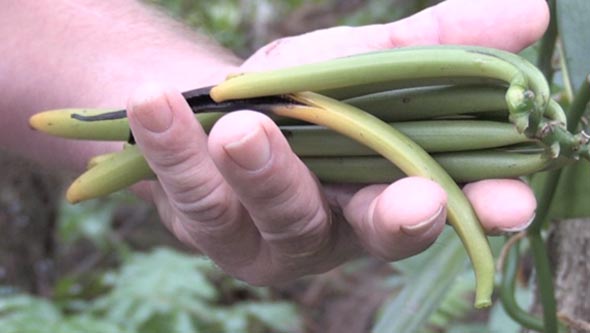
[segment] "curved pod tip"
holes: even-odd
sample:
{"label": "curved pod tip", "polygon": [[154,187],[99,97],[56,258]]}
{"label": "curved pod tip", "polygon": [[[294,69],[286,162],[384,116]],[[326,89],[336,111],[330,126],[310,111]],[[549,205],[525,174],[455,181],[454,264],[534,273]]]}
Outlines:
{"label": "curved pod tip", "polygon": [[93,198],[89,196],[82,190],[82,185],[79,180],[75,180],[70,186],[67,190],[66,195],[66,199],[70,204],[74,204]]}

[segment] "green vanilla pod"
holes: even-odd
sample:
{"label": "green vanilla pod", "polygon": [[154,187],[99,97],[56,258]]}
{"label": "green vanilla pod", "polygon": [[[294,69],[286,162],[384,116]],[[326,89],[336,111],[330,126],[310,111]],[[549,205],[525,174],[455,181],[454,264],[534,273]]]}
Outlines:
{"label": "green vanilla pod", "polygon": [[[558,167],[581,157],[590,158],[589,137],[583,133],[575,135],[567,131],[566,117],[559,105],[550,99],[549,87],[541,72],[522,57],[504,51],[468,46],[433,46],[394,49],[272,71],[234,75],[216,86],[182,93],[204,127],[210,128],[223,113],[243,109],[251,109],[268,114],[278,123],[296,152],[322,180],[329,181],[331,176],[323,170],[318,162],[346,161],[348,167],[359,161],[376,165],[387,159],[391,163],[387,172],[427,177],[441,184],[448,194],[448,218],[465,246],[473,264],[476,277],[476,308],[490,305],[494,279],[493,259],[486,238],[474,212],[456,182],[477,180],[496,174],[502,177],[517,176]],[[121,152],[97,157],[91,161],[89,170],[80,176],[68,190],[68,200],[75,202],[107,194],[153,176],[138,148],[131,145]],[[29,120],[32,127],[54,135],[78,139],[135,141],[128,127],[125,110],[104,111],[71,109],[36,115]],[[322,126],[350,139],[344,139],[335,134],[321,134],[327,143],[323,148],[315,149],[314,133],[325,131],[316,126]],[[420,123],[390,124],[386,122],[419,119]],[[448,135],[452,133],[466,137],[468,142]],[[352,176],[341,173],[345,180],[356,181]],[[494,128],[496,135],[482,132]],[[288,118],[297,119],[287,126]],[[506,118],[513,124],[505,127]],[[500,122],[484,121],[498,118]],[[318,125],[311,128],[304,123]],[[423,149],[428,148],[433,156]]]}
{"label": "green vanilla pod", "polygon": [[[359,89],[368,84],[384,84],[399,82],[402,88],[406,81],[410,81],[407,87],[414,87],[416,81],[422,82],[430,78],[445,80],[454,84],[456,78],[482,78],[509,83],[522,72],[518,67],[500,57],[504,52],[494,50],[492,55],[488,49],[485,53],[481,48],[459,47],[420,47],[416,48],[401,48],[330,60],[323,62],[263,72],[256,72],[233,75],[213,88],[210,95],[217,102],[228,100],[278,95],[304,91],[322,92],[327,90],[350,87]],[[526,84],[523,79],[519,84]]]}
{"label": "green vanilla pod", "polygon": [[372,114],[381,119],[388,122],[393,122],[432,119],[439,117],[468,114],[478,114],[495,111],[503,111],[508,114],[505,97],[506,93],[506,86],[480,85],[447,85],[443,86],[427,86],[385,91],[343,100],[345,102]]}
{"label": "green vanilla pod", "polygon": [[[404,89],[359,97],[344,101],[389,122],[430,119],[438,117],[468,114],[472,115],[501,110],[507,114],[507,108],[505,100],[506,88],[499,86],[437,86]],[[91,140],[104,140],[123,141],[129,138],[129,127],[125,110],[97,109],[71,109],[46,110],[31,117],[29,122],[31,127],[51,135],[72,139]],[[207,130],[223,113],[219,112],[203,113],[198,112],[195,116]],[[279,125],[293,123],[284,118],[274,118]]]}
{"label": "green vanilla pod", "polygon": [[[427,177],[441,184],[448,191],[448,212],[449,220],[463,241],[472,260],[477,277],[476,306],[481,307],[491,304],[491,294],[493,290],[493,259],[483,232],[469,203],[454,181],[448,175],[426,152],[403,134],[377,118],[351,106],[316,94],[304,93],[292,96],[296,100],[307,105],[280,105],[273,108],[272,112],[281,116],[294,118],[322,125],[348,136],[367,145],[390,160],[406,174]],[[128,148],[116,156],[94,166],[76,180],[68,190],[67,195],[69,201],[76,202],[86,199],[90,192],[101,196],[112,191],[115,186],[129,186],[138,181],[138,174],[147,174],[149,169],[138,150],[133,151]],[[133,175],[134,169],[144,171]],[[132,169],[126,166],[133,163],[136,167]],[[139,166],[143,162],[143,167]]]}
{"label": "green vanilla pod", "polygon": [[303,105],[280,106],[273,109],[273,113],[306,121],[323,126],[354,139],[368,146],[393,163],[407,175],[425,177],[431,179],[441,185],[447,191],[447,211],[449,220],[465,246],[474,268],[476,279],[476,295],[475,306],[479,308],[491,305],[491,297],[494,285],[494,264],[490,248],[482,228],[469,202],[459,187],[440,165],[434,161],[430,155],[403,134],[377,118],[361,110],[344,103],[314,93],[298,93],[292,97]]}
{"label": "green vanilla pod", "polygon": [[[433,154],[434,160],[442,166],[456,183],[466,183],[485,179],[504,178],[513,178],[525,176],[538,172],[560,167],[569,162],[563,159],[550,159],[547,155],[540,153],[529,154],[508,152],[499,150],[483,150],[482,151],[458,152]],[[361,184],[390,183],[406,176],[400,169],[396,167],[389,161],[379,156],[353,156],[351,157],[305,157],[301,158],[308,168],[317,176],[320,181],[330,183],[356,183]]]}
{"label": "green vanilla pod", "polygon": [[[564,158],[552,159],[537,147],[533,149],[514,149],[508,148],[479,150],[475,151],[439,153],[431,155],[457,183],[462,183],[494,178],[513,178],[525,176],[538,172],[561,167],[573,161]],[[83,181],[77,182],[78,186],[83,186],[84,190],[69,191],[73,193],[83,193],[83,196],[69,196],[72,202],[79,202],[104,196],[124,189],[132,184],[145,180],[154,180],[155,176],[148,166],[137,146],[132,145],[124,150],[96,156],[88,169],[101,164],[102,175],[89,177],[83,173]],[[377,155],[372,156],[302,156],[301,159],[320,181],[331,183],[357,183],[362,184],[387,183],[400,179],[406,175],[389,161]],[[107,177],[118,172],[119,167],[134,171],[125,175],[126,178],[118,183],[114,181],[106,182],[100,177]]]}
{"label": "green vanilla pod", "polygon": [[[524,135],[517,132],[512,124],[494,121],[476,120],[425,120],[419,121],[392,123],[388,124],[406,135],[426,151],[430,153],[443,152],[452,152],[501,147],[524,143],[533,142]],[[290,144],[294,152],[300,157],[313,156],[364,156],[377,154],[371,149],[347,137],[334,132],[324,127],[309,125],[307,126],[284,126],[280,127]]]}

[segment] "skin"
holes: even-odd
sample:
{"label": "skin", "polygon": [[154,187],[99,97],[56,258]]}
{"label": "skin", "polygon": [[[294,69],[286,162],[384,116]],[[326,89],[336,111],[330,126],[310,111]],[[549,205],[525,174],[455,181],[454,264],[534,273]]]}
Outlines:
{"label": "skin", "polygon": [[[207,137],[178,92],[216,83],[230,73],[276,68],[383,49],[412,45],[467,44],[500,48],[516,52],[540,38],[548,23],[548,11],[544,0],[511,1],[507,0],[449,0],[398,22],[360,27],[338,27],[274,41],[243,62],[202,37],[192,35],[174,23],[131,1],[52,1],[51,5],[30,0],[17,2],[5,0],[1,2],[5,24],[1,25],[0,104],[3,120],[0,124],[0,147],[37,160],[49,166],[64,166],[80,170],[90,156],[120,148],[114,144],[72,142],[48,137],[30,131],[26,126],[28,117],[41,110],[71,106],[110,107],[127,107],[131,126],[138,144],[159,180],[140,190],[155,203],[165,225],[182,241],[208,255],[227,272],[252,284],[270,284],[328,270],[348,260],[368,253],[385,260],[397,260],[420,252],[434,242],[444,226],[446,195],[441,187],[429,180],[413,177],[390,184],[374,185],[362,188],[341,184],[322,186],[291,151],[277,127],[266,116],[248,111],[232,113],[221,119]],[[469,184],[465,191],[488,233],[519,229],[527,225],[534,214],[536,203],[530,188],[517,180],[493,180]]]}

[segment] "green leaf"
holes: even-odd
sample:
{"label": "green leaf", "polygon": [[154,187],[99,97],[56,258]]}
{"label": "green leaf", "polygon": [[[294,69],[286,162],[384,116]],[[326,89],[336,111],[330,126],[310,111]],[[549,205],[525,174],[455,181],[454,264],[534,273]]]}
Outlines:
{"label": "green leaf", "polygon": [[5,297],[0,298],[0,332],[7,333],[42,333],[47,332],[49,328],[53,327],[59,323],[62,318],[60,311],[52,304],[48,300],[39,299],[25,295],[10,295]]}
{"label": "green leaf", "polygon": [[114,212],[117,206],[116,202],[111,199],[104,199],[102,200],[95,200],[73,205],[63,201],[60,210],[58,221],[58,234],[61,241],[70,244],[82,238],[89,239],[96,245],[105,248],[107,241],[107,235],[112,231],[111,224]]}
{"label": "green leaf", "polygon": [[85,315],[72,317],[60,322],[55,329],[45,331],[45,332],[60,333],[78,333],[82,332],[87,333],[102,333],[106,332],[129,333],[136,333],[133,331],[129,331],[119,326],[112,323]]}
{"label": "green leaf", "polygon": [[0,332],[5,333],[44,333],[48,332],[57,333],[101,333],[105,332],[134,333],[107,321],[96,318],[89,315],[76,315],[68,317],[63,314],[60,309],[46,299],[38,298],[26,295],[12,295],[0,298]]}
{"label": "green leaf", "polygon": [[214,329],[214,327],[208,327],[203,331],[210,332],[230,333],[233,332],[240,332],[259,333],[248,326],[248,319],[244,312],[242,308],[236,307],[226,309],[218,309],[218,311],[215,311],[215,326],[219,327],[218,329]]}
{"label": "green leaf", "polygon": [[196,333],[197,330],[191,317],[188,313],[184,312],[182,312],[177,314],[177,315],[174,319],[174,332],[183,333]]}
{"label": "green leaf", "polygon": [[590,72],[590,61],[587,60],[590,53],[590,30],[588,27],[588,17],[590,14],[590,1],[586,0],[568,0],[566,1],[557,1],[557,22],[561,40],[563,45],[564,61],[574,92],[580,87],[584,79]]}
{"label": "green leaf", "polygon": [[301,331],[302,324],[295,307],[293,304],[282,302],[264,303],[260,302],[248,302],[244,307],[245,312],[276,332],[297,332]]}
{"label": "green leaf", "polygon": [[160,333],[164,332],[175,333],[179,333],[174,330],[174,320],[173,316],[165,315],[160,315],[156,314],[143,324],[140,328],[136,329],[137,332],[146,333]]}
{"label": "green leaf", "polygon": [[[148,253],[136,253],[130,256],[119,269],[104,275],[103,287],[108,291],[97,299],[60,302],[18,294],[14,290],[0,288],[0,333],[98,333],[106,332],[129,333],[158,333],[162,332],[181,333],[217,332],[222,333],[247,332],[253,333],[274,332],[281,333],[301,331],[302,324],[294,304],[272,300],[268,289],[249,286],[225,275],[208,259],[175,251],[171,249],[160,248]],[[239,303],[229,303],[222,295],[247,290],[249,298]],[[223,293],[215,288],[224,281]]]}
{"label": "green leaf", "polygon": [[135,254],[119,270],[108,275],[105,281],[112,285],[112,290],[106,295],[94,301],[94,310],[103,314],[113,322],[134,329],[142,327],[154,317],[163,317],[170,321],[176,318],[191,314],[194,308],[200,308],[198,302],[213,301],[218,297],[215,287],[208,279],[207,274],[217,270],[211,261],[201,257],[179,253],[169,249],[159,248],[148,254]]}
{"label": "green leaf", "polygon": [[[548,219],[560,219],[577,218],[590,216],[590,205],[587,203],[590,202],[590,161],[582,160],[574,164],[563,168],[559,182],[553,198],[553,201],[548,214]],[[539,193],[542,184],[544,184],[547,173],[540,173],[533,176],[532,186],[536,193]]]}
{"label": "green leaf", "polygon": [[394,265],[402,270],[406,276],[406,281],[403,288],[395,298],[385,304],[381,311],[380,318],[373,329],[373,333],[424,332],[424,326],[428,324],[428,320],[434,314],[445,299],[458,275],[465,271],[467,257],[462,243],[450,228],[446,228],[445,232],[433,246],[421,254],[405,260]]}

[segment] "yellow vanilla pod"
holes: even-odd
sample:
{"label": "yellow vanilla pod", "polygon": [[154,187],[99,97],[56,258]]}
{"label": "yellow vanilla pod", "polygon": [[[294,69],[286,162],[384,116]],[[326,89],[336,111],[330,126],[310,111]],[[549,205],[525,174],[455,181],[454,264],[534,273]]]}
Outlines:
{"label": "yellow vanilla pod", "polygon": [[274,107],[272,111],[277,115],[299,119],[323,126],[352,138],[368,146],[392,162],[408,176],[419,176],[431,179],[439,184],[446,190],[448,197],[447,209],[449,221],[461,239],[467,251],[473,265],[476,277],[476,294],[475,307],[480,308],[490,306],[494,285],[494,263],[492,254],[484,232],[468,200],[455,182],[441,166],[427,153],[419,146],[400,132],[377,118],[347,104],[313,93],[299,93],[291,95],[293,99],[303,105],[288,105]]}
{"label": "yellow vanilla pod", "polygon": [[108,153],[97,155],[89,159],[87,163],[87,169],[90,169],[98,165],[103,163],[107,163],[108,161],[114,157],[116,157],[119,152],[111,152],[113,153]]}
{"label": "yellow vanilla pod", "polygon": [[[100,109],[78,108],[73,108],[69,109],[61,109],[45,111],[34,115],[29,119],[29,124],[34,129],[55,136],[64,138],[86,140],[119,141],[126,141],[130,139],[130,130],[127,117],[125,110]],[[194,115],[206,131],[209,131],[214,124],[223,114],[219,112],[209,112]]]}
{"label": "yellow vanilla pod", "polygon": [[[90,169],[95,166],[100,164],[107,163],[110,159],[118,157],[117,156],[121,152],[118,151],[114,152],[97,155],[89,159],[87,163],[87,169]],[[136,149],[136,148],[133,144],[125,143],[124,145],[124,149]]]}
{"label": "yellow vanilla pod", "polygon": [[142,180],[150,178],[153,173],[139,150],[136,146],[131,146],[121,151],[104,157],[106,158],[96,163],[88,170],[77,178],[70,186],[67,191],[66,196],[67,200],[71,203],[75,203],[107,195],[132,185]]}
{"label": "yellow vanilla pod", "polygon": [[29,123],[32,128],[54,136],[66,138],[96,140],[111,140],[116,141],[127,140],[129,136],[129,128],[125,110],[95,109],[71,109],[61,109],[42,112],[34,115],[29,119]]}

